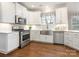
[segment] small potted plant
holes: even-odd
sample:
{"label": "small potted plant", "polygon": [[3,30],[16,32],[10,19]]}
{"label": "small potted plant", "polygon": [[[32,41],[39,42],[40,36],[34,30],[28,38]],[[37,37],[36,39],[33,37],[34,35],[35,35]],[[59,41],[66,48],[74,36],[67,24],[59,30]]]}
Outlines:
{"label": "small potted plant", "polygon": [[32,26],[33,25],[29,24],[29,30],[31,30]]}

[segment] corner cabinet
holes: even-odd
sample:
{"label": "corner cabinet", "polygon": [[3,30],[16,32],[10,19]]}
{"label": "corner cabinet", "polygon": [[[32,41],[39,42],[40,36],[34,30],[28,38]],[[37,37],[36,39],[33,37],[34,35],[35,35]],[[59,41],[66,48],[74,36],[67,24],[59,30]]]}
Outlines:
{"label": "corner cabinet", "polygon": [[7,23],[15,23],[15,3],[11,2],[0,2],[0,22]]}
{"label": "corner cabinet", "polygon": [[40,30],[30,30],[30,40],[37,41],[41,40],[40,39]]}
{"label": "corner cabinet", "polygon": [[64,37],[64,44],[77,50],[79,50],[79,32],[65,32]]}
{"label": "corner cabinet", "polygon": [[68,13],[67,15],[68,12],[67,7],[63,7],[61,8],[57,8],[56,11],[56,24],[68,24]]}

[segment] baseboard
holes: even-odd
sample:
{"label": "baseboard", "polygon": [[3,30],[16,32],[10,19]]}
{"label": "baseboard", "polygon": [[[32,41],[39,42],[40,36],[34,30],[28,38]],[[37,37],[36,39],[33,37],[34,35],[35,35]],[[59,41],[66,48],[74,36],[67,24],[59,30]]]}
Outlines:
{"label": "baseboard", "polygon": [[7,52],[0,50],[0,53],[5,54],[9,54]]}
{"label": "baseboard", "polygon": [[39,43],[46,44],[55,44],[53,43],[44,42],[33,40],[31,40],[31,42]]}
{"label": "baseboard", "polygon": [[18,47],[14,49],[7,52],[0,50],[0,53],[5,54],[11,53],[12,52],[17,49],[18,49]]}

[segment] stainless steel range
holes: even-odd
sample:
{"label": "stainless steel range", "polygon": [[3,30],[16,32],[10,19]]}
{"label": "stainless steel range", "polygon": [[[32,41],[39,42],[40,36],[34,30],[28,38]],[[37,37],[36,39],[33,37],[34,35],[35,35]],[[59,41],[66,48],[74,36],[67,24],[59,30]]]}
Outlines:
{"label": "stainless steel range", "polygon": [[20,30],[19,33],[19,48],[22,48],[27,45],[30,41],[30,31],[28,30]]}

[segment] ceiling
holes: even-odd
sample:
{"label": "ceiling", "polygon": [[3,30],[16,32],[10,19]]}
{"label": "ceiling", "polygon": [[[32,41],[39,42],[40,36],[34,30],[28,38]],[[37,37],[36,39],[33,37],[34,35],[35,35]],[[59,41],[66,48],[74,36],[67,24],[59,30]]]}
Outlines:
{"label": "ceiling", "polygon": [[53,5],[51,6],[56,5],[57,5],[65,3],[66,2],[22,2],[23,4],[27,6],[28,5]]}
{"label": "ceiling", "polygon": [[67,3],[65,2],[20,2],[20,4],[25,5],[23,6],[27,7],[28,10],[34,10],[32,11],[41,10],[46,9],[43,7],[50,7],[52,9],[58,7],[63,6]]}
{"label": "ceiling", "polygon": [[53,10],[52,11],[56,8],[62,7],[66,7],[64,6],[68,7],[68,10],[73,12],[74,11],[79,11],[79,2],[18,2],[21,4],[26,7],[29,11],[41,11],[39,10],[44,11],[46,10],[47,11]]}

